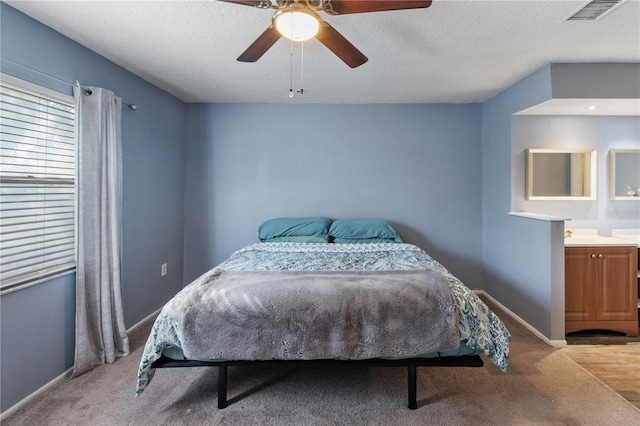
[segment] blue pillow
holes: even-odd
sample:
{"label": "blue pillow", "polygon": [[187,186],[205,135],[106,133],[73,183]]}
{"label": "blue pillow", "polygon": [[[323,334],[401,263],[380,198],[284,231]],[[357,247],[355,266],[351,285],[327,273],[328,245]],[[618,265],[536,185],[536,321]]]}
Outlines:
{"label": "blue pillow", "polygon": [[262,241],[271,240],[275,238],[299,236],[312,236],[321,238],[328,242],[329,228],[331,224],[331,219],[320,217],[308,217],[304,218],[277,218],[266,221],[259,228],[259,239]]}
{"label": "blue pillow", "polygon": [[354,219],[350,220],[337,220],[332,223],[329,230],[329,235],[335,239],[392,239],[397,243],[403,243],[397,230],[388,222],[376,219]]}
{"label": "blue pillow", "polygon": [[380,238],[334,238],[332,242],[335,243],[360,244],[373,243],[396,243],[396,239]]}

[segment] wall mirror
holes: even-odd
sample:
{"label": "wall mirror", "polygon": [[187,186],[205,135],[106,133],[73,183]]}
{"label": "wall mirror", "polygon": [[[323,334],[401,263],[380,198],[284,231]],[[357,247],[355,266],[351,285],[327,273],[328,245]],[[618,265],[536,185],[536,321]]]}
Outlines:
{"label": "wall mirror", "polygon": [[596,200],[596,150],[577,150],[541,149],[527,149],[525,162],[526,178],[526,200]]}
{"label": "wall mirror", "polygon": [[610,187],[609,192],[611,200],[640,200],[640,149],[616,149],[609,151],[609,177]]}

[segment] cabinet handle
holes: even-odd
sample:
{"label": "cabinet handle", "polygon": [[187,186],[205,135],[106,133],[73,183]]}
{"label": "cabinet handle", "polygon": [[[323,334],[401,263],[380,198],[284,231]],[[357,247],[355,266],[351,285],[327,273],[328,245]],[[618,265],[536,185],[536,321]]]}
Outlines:
{"label": "cabinet handle", "polygon": [[604,255],[600,254],[599,253],[598,258],[603,258],[603,256]]}
{"label": "cabinet handle", "polygon": [[591,258],[595,259],[597,257],[596,254],[591,254]]}

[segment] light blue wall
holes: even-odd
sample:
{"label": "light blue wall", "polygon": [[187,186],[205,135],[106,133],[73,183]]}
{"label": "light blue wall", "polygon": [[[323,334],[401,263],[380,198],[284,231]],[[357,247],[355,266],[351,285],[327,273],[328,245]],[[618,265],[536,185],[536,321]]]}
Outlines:
{"label": "light blue wall", "polygon": [[524,202],[523,177],[524,147],[550,147],[565,143],[575,147],[594,147],[604,152],[610,148],[637,146],[639,134],[638,117],[536,117],[512,116],[517,112],[553,98],[640,98],[640,64],[552,64],[539,70],[483,104],[483,261],[485,290],[551,340],[564,340],[564,223],[560,221],[543,221],[507,215],[510,209],[577,219],[569,222],[569,226],[598,228],[605,236],[612,227],[637,227],[638,206],[608,201],[606,153],[600,152],[598,159],[598,202],[563,202]]}
{"label": "light blue wall", "polygon": [[185,283],[190,281],[246,244],[257,242],[257,228],[266,219],[281,216],[323,215],[334,218],[383,218],[395,223],[406,241],[423,247],[472,288],[480,288],[482,284],[481,248],[482,178],[481,106],[477,104],[457,105],[208,105],[187,106],[185,266]]}
{"label": "light blue wall", "polygon": [[75,274],[69,274],[44,284],[27,288],[21,291],[3,295],[0,299],[1,343],[0,347],[1,373],[2,412],[68,369],[73,365],[75,324]]}
{"label": "light blue wall", "polygon": [[537,104],[551,99],[551,71],[548,65],[483,104],[483,246],[484,290],[522,318],[547,337],[553,340],[564,339],[564,301],[563,290],[564,271],[563,252],[557,248],[562,245],[563,223],[553,222],[510,216],[511,204],[512,152],[512,114]]}
{"label": "light blue wall", "polygon": [[[133,112],[123,107],[123,292],[125,324],[130,327],[157,309],[182,287],[184,175],[184,104],[180,101],[98,55],[1,2],[1,71],[71,95],[71,86],[41,73],[47,74],[67,82],[79,80],[82,84],[109,88],[126,101],[136,103],[139,109]],[[2,315],[1,390],[0,410],[4,411],[72,366],[73,362],[75,295],[75,278],[73,274],[0,297]],[[161,278],[160,264],[168,262],[168,276]]]}
{"label": "light blue wall", "polygon": [[[564,217],[572,220],[565,225],[569,228],[590,228],[597,229],[600,235],[608,236],[614,228],[640,228],[640,204],[636,201],[627,201],[611,200],[609,190],[609,150],[614,149],[640,149],[640,119],[636,116],[513,116],[512,144],[514,167],[514,173],[512,181],[513,206],[515,211],[524,211]],[[597,150],[597,199],[581,201],[533,201],[525,200],[525,152],[527,148],[586,149]]]}
{"label": "light blue wall", "polygon": [[[424,248],[471,287],[482,288],[551,339],[564,339],[564,323],[562,223],[509,216],[512,205],[511,180],[514,170],[512,134],[523,131],[511,114],[552,98],[552,93],[574,98],[584,85],[610,67],[589,66],[582,78],[574,65],[547,66],[482,105],[299,105],[185,104],[94,53],[1,3],[1,71],[70,94],[70,86],[41,74],[37,70],[69,82],[106,87],[139,106],[137,112],[123,110],[124,216],[124,309],[127,328],[150,314],[190,281],[244,245],[257,241],[257,228],[263,220],[278,216],[326,215],[335,218],[375,217],[388,219],[397,226],[406,240]],[[74,275],[2,296],[1,408],[2,412],[72,366],[74,322]],[[168,277],[160,278],[160,264],[168,262]],[[10,62],[16,62],[36,70],[31,72]],[[633,67],[624,71],[633,78]]]}

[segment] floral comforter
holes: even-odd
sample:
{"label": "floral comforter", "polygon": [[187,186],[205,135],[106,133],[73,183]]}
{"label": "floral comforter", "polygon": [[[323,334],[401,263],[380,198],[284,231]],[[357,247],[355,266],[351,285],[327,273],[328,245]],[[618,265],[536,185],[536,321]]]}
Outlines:
{"label": "floral comforter", "polygon": [[[482,352],[502,370],[506,371],[511,336],[502,321],[469,289],[439,263],[419,247],[409,244],[321,244],[299,243],[258,243],[241,248],[214,269],[229,271],[355,271],[430,270],[440,272],[449,286],[457,312],[460,337],[469,348]],[[151,380],[155,372],[150,365],[161,357],[163,351],[168,348],[181,349],[179,303],[209,276],[209,271],[179,292],[174,298],[165,305],[155,322],[144,349],[137,376],[136,395],[141,394]]]}

